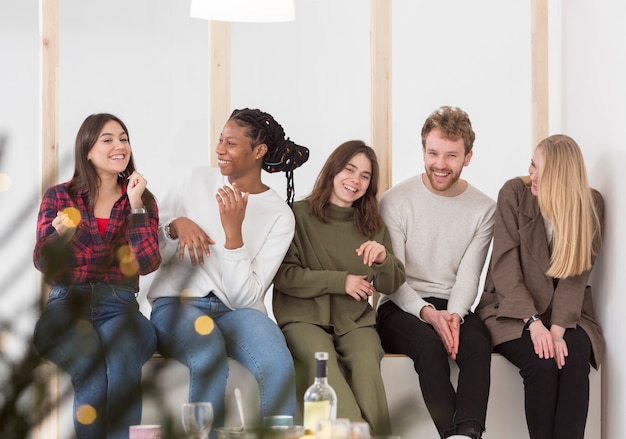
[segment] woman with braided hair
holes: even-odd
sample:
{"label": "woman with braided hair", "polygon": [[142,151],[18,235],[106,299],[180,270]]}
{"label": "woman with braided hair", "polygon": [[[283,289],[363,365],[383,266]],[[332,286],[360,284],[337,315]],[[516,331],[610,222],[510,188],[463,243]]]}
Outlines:
{"label": "woman with braided hair", "polygon": [[263,299],[294,235],[294,216],[288,204],[281,200],[277,193],[261,181],[261,170],[290,173],[308,159],[308,150],[285,138],[284,131],[271,115],[256,109],[234,110],[224,126],[216,150],[219,168],[199,167],[184,175],[174,185],[161,202],[159,235],[162,263],[147,295],[153,306],[151,318],[157,332],[158,350],[162,355],[175,358],[187,366],[190,372],[189,402],[207,401],[213,404],[216,427],[224,425],[224,399],[228,373],[228,357],[233,358],[250,370],[260,386],[260,416],[295,415],[295,378],[292,358],[280,329],[267,315]]}
{"label": "woman with braided hair", "polygon": [[253,139],[257,139],[257,143],[264,143],[276,145],[268,151],[263,160],[263,169],[270,173],[282,171],[286,173],[287,181],[287,202],[292,206],[295,193],[293,178],[293,170],[308,160],[309,152],[307,148],[302,146],[297,145],[287,137],[285,139],[285,134],[281,125],[277,123],[269,114],[254,110],[243,109],[245,110],[235,110],[230,118],[242,126],[247,124],[250,134]]}

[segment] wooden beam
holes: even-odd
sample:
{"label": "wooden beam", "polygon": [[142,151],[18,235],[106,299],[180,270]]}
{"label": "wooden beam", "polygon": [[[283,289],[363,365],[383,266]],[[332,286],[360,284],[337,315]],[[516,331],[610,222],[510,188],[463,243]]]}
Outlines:
{"label": "wooden beam", "polygon": [[391,186],[392,166],[391,160],[392,156],[391,111],[391,12],[392,0],[370,0],[370,15],[371,37],[370,45],[371,67],[371,146],[376,152],[380,168],[379,196]]}
{"label": "wooden beam", "polygon": [[532,97],[531,109],[532,149],[543,139],[549,135],[549,88],[548,55],[548,0],[531,0],[531,78],[532,89],[531,93]]}
{"label": "wooden beam", "polygon": [[[39,133],[40,153],[39,160],[40,182],[40,191],[42,196],[46,189],[58,182],[58,75],[59,53],[59,0],[39,0],[40,31],[40,52]],[[57,367],[47,362],[43,362],[34,376],[36,397],[39,423],[34,426],[32,435],[33,439],[46,439],[57,438],[59,434],[59,377]],[[45,283],[42,275],[40,286],[40,308],[44,306],[49,293],[49,288]]]}
{"label": "wooden beam", "polygon": [[231,87],[230,74],[231,69],[230,64],[230,24],[227,22],[209,21],[209,46],[210,54],[209,77],[209,162],[210,166],[217,166],[217,159],[214,149],[224,124],[230,115],[230,91]]}
{"label": "wooden beam", "polygon": [[39,119],[40,125],[40,187],[42,196],[48,187],[58,182],[58,75],[59,49],[58,45],[59,23],[58,11],[59,7],[59,0],[40,0],[40,107]]}

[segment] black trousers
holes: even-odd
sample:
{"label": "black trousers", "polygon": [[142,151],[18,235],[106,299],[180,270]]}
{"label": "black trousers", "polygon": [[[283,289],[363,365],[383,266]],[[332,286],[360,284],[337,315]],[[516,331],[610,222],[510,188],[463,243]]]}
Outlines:
{"label": "black trousers", "polygon": [[[462,433],[462,425],[476,426],[484,431],[490,383],[491,346],[489,333],[481,320],[473,312],[465,316],[460,332],[459,349],[456,361],[459,367],[459,376],[456,392],[450,378],[449,358],[443,343],[431,325],[422,321],[414,315],[404,312],[390,300],[378,308],[377,329],[381,338],[382,345],[386,352],[405,354],[413,360],[415,369],[419,376],[420,386],[425,403],[439,433],[442,438],[455,433]],[[425,299],[439,310],[447,308],[447,300],[434,298]]]}
{"label": "black trousers", "polygon": [[521,338],[497,345],[495,349],[520,369],[524,384],[526,419],[531,439],[583,439],[587,416],[589,400],[589,381],[591,346],[589,338],[583,329],[578,326],[574,329],[567,329],[564,336],[568,349],[568,356],[562,369],[558,369],[554,359],[540,359],[535,352],[529,331],[525,331]]}

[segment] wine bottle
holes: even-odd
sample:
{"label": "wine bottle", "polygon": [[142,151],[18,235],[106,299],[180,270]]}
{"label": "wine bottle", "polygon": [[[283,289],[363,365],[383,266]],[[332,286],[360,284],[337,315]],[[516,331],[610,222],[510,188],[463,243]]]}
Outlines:
{"label": "wine bottle", "polygon": [[325,420],[333,421],[336,419],[337,399],[334,389],[328,384],[327,377],[327,362],[329,357],[327,352],[315,352],[315,378],[313,383],[306,391],[304,395],[304,429],[314,432],[318,421]]}

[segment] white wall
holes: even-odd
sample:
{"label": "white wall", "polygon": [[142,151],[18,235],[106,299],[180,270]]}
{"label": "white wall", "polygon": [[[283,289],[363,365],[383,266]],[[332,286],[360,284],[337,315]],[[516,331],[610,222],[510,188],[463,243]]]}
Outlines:
{"label": "white wall", "polygon": [[118,115],[128,126],[137,168],[147,177],[149,187],[158,197],[162,195],[178,172],[192,165],[208,164],[208,79],[208,22],[188,17],[189,1],[171,0],[96,1],[62,0],[60,4],[60,58],[59,65],[60,157],[70,159],[61,161],[61,182],[69,179],[73,172],[74,139],[79,126],[88,114],[100,112],[108,112]]}
{"label": "white wall", "polygon": [[423,170],[420,133],[423,122],[429,113],[441,105],[459,106],[468,112],[476,135],[473,159],[462,175],[494,199],[501,184],[507,179],[526,172],[531,148],[530,117],[530,9],[526,3],[496,0],[450,0],[446,1],[418,0],[394,0],[392,21],[393,97],[392,119],[393,127],[393,182],[397,183]]}
{"label": "white wall", "polygon": [[[38,43],[37,35],[38,17],[37,1],[16,1],[0,1],[0,177],[4,183],[0,184],[0,346],[14,362],[20,357],[24,349],[23,339],[29,340],[36,316],[32,311],[37,299],[38,281],[32,262],[37,210],[40,203],[37,159],[38,151]],[[7,377],[0,364],[0,389]]]}
{"label": "white wall", "polygon": [[[432,2],[424,0],[394,0],[392,12],[392,100],[393,182],[400,181],[423,169],[420,132],[424,118],[440,105],[455,105],[464,108],[469,114],[477,134],[473,162],[464,172],[467,178],[494,198],[505,179],[526,172],[530,155],[530,70],[529,7],[522,2],[505,2],[494,0]],[[318,172],[329,153],[342,142],[355,138],[370,142],[370,104],[369,3],[362,0],[296,1],[296,19],[293,23],[265,24],[232,24],[232,107],[258,107],[273,114],[292,139],[311,148],[311,160],[295,173],[297,197],[305,196],[311,189]],[[263,178],[283,193],[283,175],[267,175]]]}
{"label": "white wall", "polygon": [[[231,102],[233,108],[249,107],[258,108],[271,113],[295,142],[310,148],[310,159],[303,167],[295,171],[296,198],[301,198],[310,192],[317,174],[331,151],[342,142],[353,139],[361,139],[369,143],[370,131],[369,119],[370,112],[369,3],[362,0],[317,0],[296,2],[296,20],[290,23],[268,24],[232,23],[232,71]],[[264,174],[263,179],[277,189],[282,197],[285,192],[285,176]]]}
{"label": "white wall", "polygon": [[[128,124],[137,163],[158,198],[162,196],[176,174],[188,166],[208,163],[216,139],[208,139],[207,64],[207,22],[188,17],[189,0],[101,0],[97,1],[63,0],[61,4],[60,89],[60,138],[61,180],[68,179],[72,171],[71,151],[78,126],[89,113],[104,111],[116,113]],[[393,0],[392,92],[393,178],[394,183],[423,170],[419,134],[424,117],[440,104],[458,105],[469,112],[477,135],[474,158],[462,175],[494,198],[505,179],[525,173],[530,158],[530,2],[493,0]],[[296,22],[276,24],[232,24],[232,108],[257,107],[273,114],[293,140],[312,149],[310,161],[295,173],[297,198],[307,195],[325,158],[339,143],[356,137],[370,142],[369,27],[369,2],[361,0],[296,0]],[[550,0],[559,13],[552,23],[559,44],[552,54],[552,127],[572,135],[583,148],[592,184],[603,192],[607,206],[607,239],[594,276],[597,312],[607,339],[607,357],[603,369],[604,391],[604,438],[619,437],[625,426],[620,414],[626,409],[626,387],[618,366],[626,361],[618,339],[625,331],[619,310],[626,302],[618,286],[623,284],[625,236],[617,221],[625,212],[625,198],[619,194],[619,172],[625,167],[625,136],[620,128],[625,118],[625,34],[626,4],[613,0]],[[39,277],[31,262],[38,198],[38,4],[37,0],[1,0],[0,5],[0,136],[6,138],[0,153],[0,173],[9,174],[13,183],[8,191],[0,191],[0,323],[7,326],[2,349],[21,345],[10,341],[26,337],[32,329],[33,315],[27,311],[36,300]],[[264,179],[282,195],[285,187],[283,175],[269,175]]]}
{"label": "white wall", "polygon": [[626,361],[626,352],[623,348],[626,322],[623,318],[623,311],[626,306],[626,296],[623,292],[626,281],[626,232],[623,226],[626,215],[626,204],[621,177],[626,167],[626,134],[624,130],[626,93],[626,30],[623,24],[626,19],[626,2],[606,0],[590,2],[582,0],[562,0],[563,17],[562,22],[562,83],[555,85],[561,89],[562,130],[575,138],[583,149],[591,183],[604,194],[606,206],[606,228],[604,245],[593,276],[596,313],[602,325],[607,347],[603,368],[603,438],[621,438],[626,430],[626,421],[623,415],[626,408],[626,383],[623,372]]}

